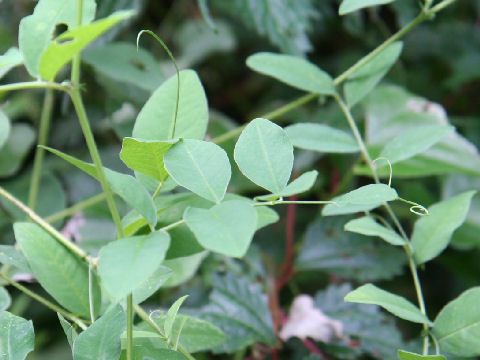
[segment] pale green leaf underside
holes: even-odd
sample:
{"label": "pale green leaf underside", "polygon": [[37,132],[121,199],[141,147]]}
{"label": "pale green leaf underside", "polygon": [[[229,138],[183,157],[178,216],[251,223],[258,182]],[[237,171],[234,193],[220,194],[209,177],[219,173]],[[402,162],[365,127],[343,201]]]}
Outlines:
{"label": "pale green leaf underside", "polygon": [[480,307],[478,306],[480,297],[480,287],[474,287],[464,292],[457,298],[449,303],[441,310],[436,319],[434,325],[433,332],[439,342],[442,350],[460,357],[474,357],[480,355]]}
{"label": "pale green leaf underside", "polygon": [[23,123],[14,123],[11,128],[9,136],[0,150],[0,176],[5,177],[13,174],[18,171],[25,157],[27,156],[35,141],[35,130],[30,125]]}
{"label": "pale green leaf underside", "polygon": [[[340,207],[337,202],[337,204],[328,204],[323,207],[322,212],[322,216],[331,216],[351,214],[372,210],[381,205],[377,203],[375,204],[356,205],[350,204],[343,204]],[[338,201],[341,197],[341,196],[330,199],[332,201]]]}
{"label": "pale green leaf underside", "polygon": [[190,229],[195,235],[198,241],[205,249],[225,255],[239,258],[244,256],[247,251],[254,234],[257,224],[257,215],[255,210],[249,202],[238,200],[230,200],[224,202],[209,209],[202,209],[190,207],[184,212],[184,219]]}
{"label": "pale green leaf underside", "polygon": [[318,171],[313,170],[303,174],[294,180],[285,187],[285,189],[278,193],[265,195],[256,197],[255,200],[270,201],[275,200],[282,197],[287,197],[305,192],[311,189],[314,184],[316,180],[318,175]]}
{"label": "pale green leaf underside", "polygon": [[361,9],[374,6],[391,3],[392,2],[396,0],[343,0],[339,8],[339,15],[344,15],[355,11]]}
{"label": "pale green leaf underside", "polygon": [[0,263],[7,265],[11,265],[16,267],[21,270],[27,273],[31,273],[32,272],[26,259],[23,254],[16,249],[13,245],[0,245]]}
{"label": "pale green leaf underside", "polygon": [[11,299],[9,294],[7,291],[4,287],[0,287],[0,312],[9,308],[11,304]]}
{"label": "pale green leaf underside", "polygon": [[61,326],[66,336],[71,349],[73,350],[73,346],[74,342],[78,335],[78,334],[75,329],[61,314],[57,312],[57,315]]}
{"label": "pale green leaf underside", "polygon": [[399,235],[394,231],[376,222],[371,216],[365,216],[360,218],[349,221],[345,226],[345,230],[356,233],[369,236],[377,236],[381,238],[387,242],[393,245],[400,246],[405,245],[405,240]]}
{"label": "pale green leaf underside", "polygon": [[218,204],[224,198],[229,181],[231,177],[231,169],[229,160],[225,151],[220,147],[213,143],[200,140],[190,139],[185,139],[178,142],[169,149],[164,158],[165,167],[168,173],[177,184],[186,188],[200,196]]}
{"label": "pale green leaf underside", "polygon": [[134,289],[132,294],[133,298],[133,304],[135,305],[140,303],[146,300],[160,288],[172,275],[172,270],[165,266],[160,265],[148,278]]}
{"label": "pale green leaf underside", "polygon": [[256,71],[265,75],[270,76],[286,84],[301,90],[309,92],[328,95],[332,95],[336,93],[332,78],[328,74],[312,63],[304,59],[290,55],[263,52],[252,55],[247,60],[247,66]]}
{"label": "pale green leaf underside", "polygon": [[234,158],[241,172],[254,183],[273,193],[280,193],[285,187],[290,177],[293,166],[293,147],[286,133],[281,127],[266,119],[260,118],[256,118],[249,123],[247,127],[243,130],[235,146],[234,154]]}
{"label": "pale green leaf underside", "polygon": [[435,125],[429,126],[419,126],[403,133],[388,142],[381,152],[379,156],[387,158],[391,164],[408,159],[428,149],[438,142],[455,128],[451,126]]}
{"label": "pale green leaf underside", "polygon": [[417,264],[425,263],[440,254],[447,246],[454,231],[464,222],[470,206],[471,199],[476,193],[476,191],[467,191],[429,207],[429,215],[422,217],[415,222],[412,238],[412,244],[414,251],[414,257]]}
{"label": "pale green leaf underside", "polygon": [[10,121],[3,111],[0,110],[0,149],[1,149],[7,140],[9,136],[11,128]]}
{"label": "pale green leaf underside", "polygon": [[342,195],[338,197],[336,201],[338,206],[342,207],[346,205],[379,205],[385,202],[392,201],[398,199],[398,195],[396,190],[387,185],[383,184],[369,184]]}
{"label": "pale green leaf underside", "polygon": [[117,301],[122,299],[150,278],[159,267],[163,260],[170,244],[170,238],[167,232],[161,231],[155,231],[148,235],[125,238],[111,242],[100,250],[98,271],[104,287]]}
{"label": "pale green leaf underside", "polygon": [[398,356],[399,360],[447,360],[444,356],[440,355],[421,355],[401,350],[398,350]]}
{"label": "pale green leaf underside", "polygon": [[12,314],[6,311],[0,311],[0,344],[1,358],[7,360],[24,360],[30,352],[34,350],[34,330],[32,322]]}
{"label": "pale green leaf underside", "polygon": [[42,54],[40,61],[39,69],[41,78],[49,81],[53,80],[60,69],[69,62],[77,54],[84,48],[109,29],[121,21],[130,17],[135,13],[132,11],[119,11],[106,18],[94,22],[90,24],[81,26],[67,31],[59,36],[49,44]]}
{"label": "pale green leaf underside", "polygon": [[[0,55],[0,79],[9,71],[13,68],[22,64],[23,62],[23,58],[18,48],[14,47],[12,47],[8,49],[4,55]],[[0,142],[0,148],[1,146],[1,140]]]}
{"label": "pale green leaf underside", "polygon": [[431,325],[431,323],[425,315],[421,313],[417,306],[416,306],[401,296],[396,295],[383,290],[371,284],[366,284],[349,293],[345,297],[345,301],[350,302],[379,305],[396,316],[406,320],[418,323],[426,323]]}
{"label": "pale green leaf underside", "polygon": [[[149,193],[137,179],[129,175],[116,172],[107,168],[104,168],[105,176],[113,191],[121,197],[126,202],[144,216],[147,221],[152,225],[155,225],[157,221],[156,210],[154,203]],[[88,174],[98,180],[98,174],[95,165],[82,161],[55,149],[44,147],[47,150],[60,157]]]}

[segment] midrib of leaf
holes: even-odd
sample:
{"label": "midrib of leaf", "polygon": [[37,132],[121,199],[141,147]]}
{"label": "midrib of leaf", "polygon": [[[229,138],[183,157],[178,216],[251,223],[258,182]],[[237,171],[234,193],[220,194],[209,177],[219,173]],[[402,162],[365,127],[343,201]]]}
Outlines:
{"label": "midrib of leaf", "polygon": [[194,159],[192,155],[188,146],[188,145],[185,144],[186,151],[189,157],[200,175],[204,183],[211,194],[215,200],[215,201],[217,204],[221,202],[220,201],[211,187],[208,182],[205,176]]}
{"label": "midrib of leaf", "polygon": [[472,323],[462,327],[458,329],[456,329],[444,336],[437,338],[438,341],[440,341],[452,336],[457,335],[455,334],[463,331],[471,327],[473,327],[479,325],[480,325],[480,319]]}
{"label": "midrib of leaf", "polygon": [[266,161],[268,170],[273,181],[275,186],[275,192],[280,192],[281,190],[275,177],[271,163],[269,159],[261,133],[257,124],[255,124],[255,128],[257,132],[259,140],[260,145],[262,150],[262,153]]}

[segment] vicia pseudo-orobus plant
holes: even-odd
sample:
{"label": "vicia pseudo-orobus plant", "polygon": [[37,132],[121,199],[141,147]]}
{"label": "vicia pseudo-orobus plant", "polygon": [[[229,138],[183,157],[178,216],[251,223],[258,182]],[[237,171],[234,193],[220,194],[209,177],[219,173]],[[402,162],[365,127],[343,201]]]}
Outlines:
{"label": "vicia pseudo-orobus plant", "polygon": [[[442,107],[383,80],[406,52],[405,36],[423,22],[425,27],[442,20],[443,11],[458,6],[455,0],[424,0],[414,4],[417,15],[335,77],[272,34],[286,15],[297,16],[302,6],[313,6],[316,2],[235,0],[231,5],[243,21],[266,10],[256,31],[268,35],[281,52],[263,51],[251,54],[244,60],[254,80],[268,78],[269,84],[303,95],[242,124],[226,120],[209,106],[201,75],[191,68],[206,46],[231,30],[211,15],[225,7],[225,2],[200,0],[191,4],[202,16],[203,31],[193,31],[190,54],[176,57],[162,39],[162,31],[138,30],[126,42],[115,39],[138,15],[138,2],[130,0],[131,9],[124,9],[116,1],[74,0],[38,0],[31,14],[20,19],[17,44],[0,56],[0,76],[15,80],[10,74],[22,67],[31,80],[0,84],[0,226],[3,231],[0,249],[0,359],[36,359],[42,341],[34,314],[25,313],[28,304],[38,304],[55,316],[49,320],[65,333],[69,359],[274,359],[462,359],[480,356],[480,286],[465,290],[435,311],[429,309],[431,286],[422,286],[422,276],[449,245],[454,232],[467,221],[480,227],[468,214],[471,203],[478,207],[480,155],[449,121]],[[345,0],[334,3],[337,17],[349,19],[368,13],[377,22],[379,10],[404,0]],[[429,206],[408,190],[415,179],[454,173],[464,175],[449,175],[442,200],[427,201]],[[85,159],[55,140],[63,124],[50,121],[60,113],[71,118],[70,127],[79,127],[90,158]],[[102,122],[91,83],[92,72],[112,100],[112,120]],[[17,120],[28,94],[42,94],[43,104],[35,114],[38,128]],[[331,192],[319,190],[332,175],[317,167],[319,159],[342,163],[344,170]],[[295,213],[318,211],[319,215],[302,218],[309,223],[302,241],[293,242]],[[303,287],[302,280],[313,273],[331,276],[322,288]],[[121,149],[96,142],[105,127],[118,136]],[[307,106],[335,117],[335,122],[303,117],[300,112]],[[398,277],[405,271],[409,286],[376,285],[371,283]],[[285,256],[280,267],[272,260],[277,255],[282,237],[286,237]],[[83,194],[73,191],[67,208],[64,187],[83,187]],[[165,58],[166,77],[152,54]],[[395,316],[399,326],[414,337],[406,341],[393,321]],[[63,173],[66,180],[60,184],[54,173]],[[139,46],[152,42],[152,53]],[[138,111],[124,99],[139,104]],[[292,31],[306,32],[290,24]]]}

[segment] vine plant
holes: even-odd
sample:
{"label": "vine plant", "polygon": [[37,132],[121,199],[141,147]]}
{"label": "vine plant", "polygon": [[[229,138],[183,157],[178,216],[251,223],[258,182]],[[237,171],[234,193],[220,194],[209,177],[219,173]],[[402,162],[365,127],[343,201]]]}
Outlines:
{"label": "vine plant", "polygon": [[[148,31],[160,41],[177,68],[177,74],[166,81],[153,93],[137,117],[132,137],[124,137],[120,158],[137,176],[125,175],[103,167],[83,102],[80,73],[81,51],[110,28],[133,15],[130,11],[118,12],[94,22],[95,4],[93,0],[76,0],[76,6],[64,7],[60,2],[40,0],[33,13],[20,22],[19,45],[24,65],[35,81],[0,86],[0,93],[37,88],[45,88],[45,97],[27,206],[0,186],[0,196],[28,215],[28,221],[13,224],[17,246],[7,248],[10,256],[4,263],[0,276],[5,281],[57,313],[72,349],[73,359],[195,359],[191,353],[220,346],[226,335],[212,322],[177,314],[186,297],[179,298],[167,312],[156,311],[149,314],[139,305],[161,287],[169,277],[183,276],[165,266],[172,253],[180,253],[179,258],[208,251],[236,258],[245,256],[256,230],[277,220],[276,213],[270,207],[287,204],[324,205],[323,215],[365,213],[345,224],[345,231],[379,237],[393,246],[404,247],[417,298],[417,305],[372,284],[363,285],[347,294],[344,301],[378,305],[399,318],[422,325],[423,348],[420,355],[398,348],[399,359],[446,359],[446,354],[472,356],[480,354],[478,305],[472,316],[470,309],[480,296],[480,288],[468,290],[446,306],[432,322],[428,315],[417,269],[445,250],[454,230],[463,223],[474,191],[465,192],[428,208],[400,197],[391,184],[392,164],[412,157],[426,150],[454,131],[453,127],[443,124],[420,126],[397,136],[373,157],[363,138],[351,111],[379,82],[400,56],[403,45],[400,39],[419,24],[432,18],[456,0],[424,0],[418,17],[334,79],[314,64],[294,56],[271,53],[257,53],[246,59],[249,68],[308,93],[302,97],[209,141],[204,140],[208,118],[208,108],[200,79],[193,70],[179,70],[170,51],[156,35]],[[289,197],[308,191],[315,183],[318,173],[314,170],[303,173],[291,182],[295,147],[328,153],[360,153],[373,183],[324,201],[293,200]],[[103,193],[45,219],[35,213],[45,150],[55,154],[101,182]],[[106,201],[116,228],[117,240],[105,245],[96,257],[68,239],[51,224],[101,201]],[[68,94],[75,109],[93,164],[88,163],[46,146],[55,90]],[[324,125],[300,123],[283,128],[271,121],[290,111],[319,98],[333,99],[342,111],[353,135]],[[0,348],[8,359],[24,359],[33,348],[33,327],[31,323],[4,310],[1,314]],[[267,193],[252,199],[226,192],[231,178],[230,158],[220,145],[238,136],[234,152],[234,161],[244,175]],[[11,267],[32,273],[44,289],[56,300],[55,304],[9,277]],[[407,202],[418,219],[410,237],[389,204],[394,201]],[[385,2],[344,0],[340,7],[340,15]],[[193,343],[182,337],[182,328],[190,326],[205,337]],[[163,210],[174,205],[182,213],[168,222],[160,221]],[[121,217],[114,195],[123,199],[132,209],[126,216]],[[49,36],[59,23],[68,24],[68,30],[54,39]],[[55,82],[67,64],[71,64],[70,81]],[[389,219],[370,212],[382,206]],[[192,192],[168,193],[177,186]],[[386,185],[379,177],[389,173],[391,178]],[[388,164],[391,171],[385,172],[378,164]],[[57,14],[50,19],[45,17],[48,12]],[[135,312],[141,320],[135,326]],[[37,32],[40,24],[46,31]]]}

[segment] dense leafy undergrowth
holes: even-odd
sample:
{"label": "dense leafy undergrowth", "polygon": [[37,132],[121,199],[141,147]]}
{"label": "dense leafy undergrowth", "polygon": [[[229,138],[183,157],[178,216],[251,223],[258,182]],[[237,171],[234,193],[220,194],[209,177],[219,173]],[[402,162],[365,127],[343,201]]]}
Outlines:
{"label": "dense leafy undergrowth", "polygon": [[480,356],[480,289],[479,284],[480,178],[478,86],[480,56],[479,3],[453,0],[229,0],[123,1],[113,0],[5,0],[0,3],[0,161],[0,359],[67,359],[142,360],[221,359],[244,360],[313,359],[466,359]]}

